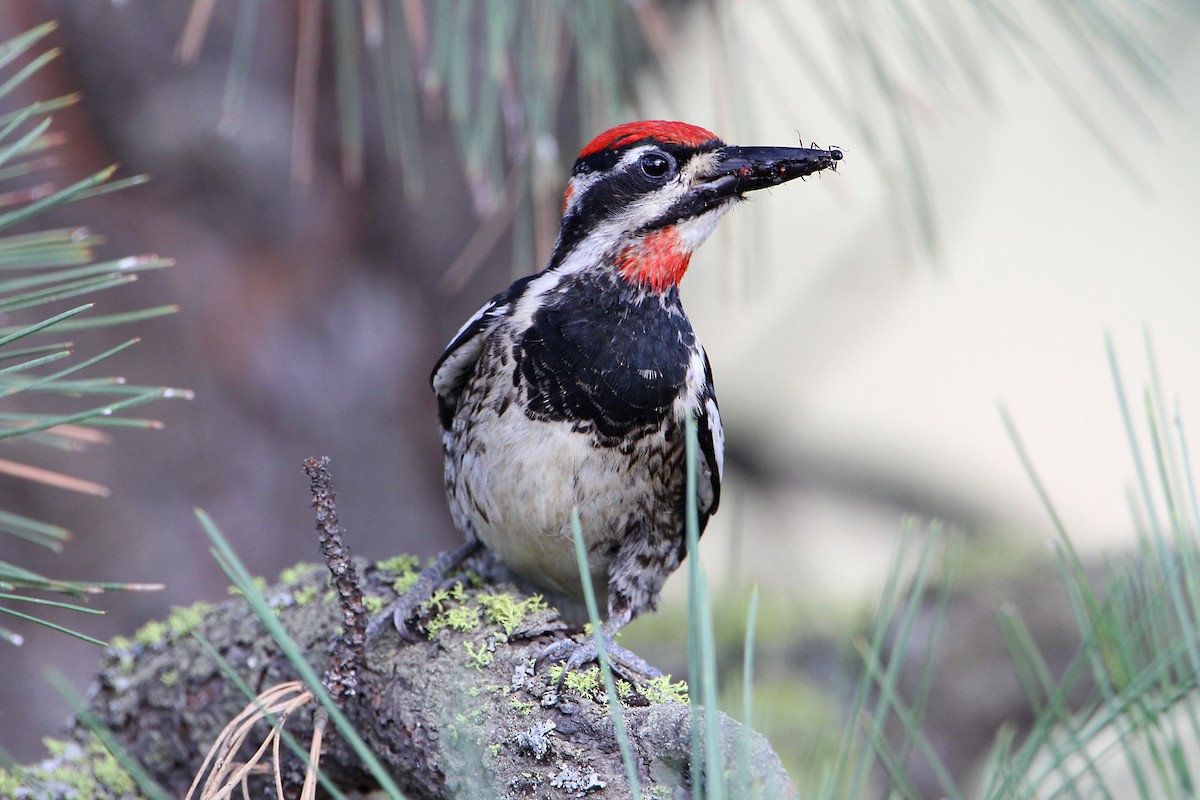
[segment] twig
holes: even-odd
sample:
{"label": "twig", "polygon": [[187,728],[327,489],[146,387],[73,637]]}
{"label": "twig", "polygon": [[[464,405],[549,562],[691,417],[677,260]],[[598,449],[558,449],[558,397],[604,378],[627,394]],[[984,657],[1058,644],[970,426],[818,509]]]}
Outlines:
{"label": "twig", "polygon": [[357,572],[343,540],[336,509],[336,495],[332,489],[327,457],[309,457],[304,462],[304,469],[309,478],[321,547],[327,566],[331,573],[343,616],[342,633],[333,644],[330,664],[323,677],[323,683],[340,707],[343,697],[356,695],[359,668],[363,661],[366,637],[367,614]]}

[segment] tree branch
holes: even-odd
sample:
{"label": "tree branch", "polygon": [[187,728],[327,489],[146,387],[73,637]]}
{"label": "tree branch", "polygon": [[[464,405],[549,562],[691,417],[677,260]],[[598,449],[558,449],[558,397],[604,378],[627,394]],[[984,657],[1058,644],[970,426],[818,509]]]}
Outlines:
{"label": "tree branch", "polygon": [[[488,797],[627,797],[626,781],[601,683],[588,683],[586,673],[568,681],[554,706],[542,705],[553,682],[551,669],[532,675],[531,661],[564,626],[555,612],[509,585],[439,592],[422,624],[432,632],[427,640],[407,645],[391,632],[368,644],[355,695],[344,699],[346,713],[411,798]],[[255,693],[296,675],[242,599],[234,598],[189,621],[172,620],[162,640],[108,650],[91,697],[92,712],[165,789],[181,797],[217,734],[248,702],[196,639],[206,639]],[[644,790],[690,789],[691,709],[648,684],[627,693],[623,709]],[[341,622],[336,598],[316,565],[311,570],[267,590],[278,616],[314,664],[327,659]],[[766,739],[723,717],[722,730],[728,770],[748,778],[769,798],[795,795],[790,781]],[[344,788],[364,788],[373,783],[337,735],[327,734],[320,769]],[[412,579],[372,564],[362,571],[367,595],[390,601],[394,582]],[[287,728],[305,744],[311,732],[311,713],[296,712]],[[749,769],[740,769],[739,755],[749,744]],[[90,735],[80,726],[75,738],[90,741]],[[36,772],[25,772],[28,784],[37,784]]]}

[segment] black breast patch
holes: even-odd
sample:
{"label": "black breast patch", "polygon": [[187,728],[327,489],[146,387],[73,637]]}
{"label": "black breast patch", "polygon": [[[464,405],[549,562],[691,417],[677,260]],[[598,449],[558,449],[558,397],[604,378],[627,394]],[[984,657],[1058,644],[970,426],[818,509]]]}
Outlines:
{"label": "black breast patch", "polygon": [[654,296],[620,302],[618,288],[606,290],[572,291],[562,294],[536,312],[529,328],[514,347],[515,369],[514,380],[521,384],[527,400],[527,414],[532,418],[580,423],[580,429],[595,430],[603,444],[616,446],[618,438],[661,423],[683,389],[696,336],[683,313],[668,313]]}

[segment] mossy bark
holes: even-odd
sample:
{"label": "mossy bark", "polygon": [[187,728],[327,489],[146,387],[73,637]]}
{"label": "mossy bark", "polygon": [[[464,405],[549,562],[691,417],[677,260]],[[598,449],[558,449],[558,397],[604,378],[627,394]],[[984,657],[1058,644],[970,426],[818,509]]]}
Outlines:
{"label": "mossy bark", "polygon": [[[516,605],[525,598],[513,586],[490,586],[443,597],[426,622],[437,631],[427,640],[404,644],[392,631],[368,644],[357,696],[346,699],[344,711],[411,798],[503,798],[631,797],[603,688],[583,683],[554,697],[549,669],[533,675],[532,660],[564,628],[553,609]],[[297,675],[243,600],[234,597],[184,626],[167,626],[162,640],[128,643],[107,653],[89,702],[93,713],[165,789],[182,797],[217,735],[248,701],[198,641],[203,636],[255,693]],[[630,735],[643,797],[690,797],[691,708],[686,704],[635,689],[623,699],[621,711]],[[320,571],[312,571],[295,582],[271,587],[266,592],[282,622],[319,673],[326,667],[341,615]],[[721,779],[731,781],[733,796],[789,797],[795,792],[777,757],[763,738],[722,716],[721,727],[727,761]],[[321,760],[322,770],[345,789],[373,787],[373,782],[337,733],[329,733]],[[395,575],[369,566],[364,572],[367,594],[389,598]],[[311,723],[311,709],[290,718],[287,728],[307,747]],[[510,593],[513,601],[501,603],[510,613],[497,612],[495,599],[479,603],[478,596]],[[300,771],[294,759],[284,774]],[[81,725],[75,735],[81,739],[89,737]]]}

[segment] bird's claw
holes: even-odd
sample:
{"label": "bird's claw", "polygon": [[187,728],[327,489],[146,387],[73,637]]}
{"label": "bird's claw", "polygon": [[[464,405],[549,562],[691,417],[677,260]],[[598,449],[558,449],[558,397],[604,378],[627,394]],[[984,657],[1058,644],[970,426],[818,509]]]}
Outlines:
{"label": "bird's claw", "polygon": [[457,571],[464,561],[480,550],[481,544],[475,539],[455,550],[442,553],[433,565],[421,571],[417,580],[405,594],[392,602],[369,622],[367,629],[367,641],[374,640],[386,630],[390,621],[403,640],[410,643],[421,640],[423,633],[416,624],[415,619],[423,606],[430,600],[436,590],[448,584],[453,584],[456,579],[447,577],[451,573]]}
{"label": "bird's claw", "polygon": [[390,627],[394,627],[403,641],[411,643],[418,641],[422,638],[415,619],[422,605],[429,599],[430,593],[426,592],[421,596],[417,596],[411,591],[392,602],[371,620],[367,629],[367,640],[371,641],[378,637]]}
{"label": "bird's claw", "polygon": [[367,628],[367,640],[373,641],[390,627],[394,627],[404,641],[411,643],[421,640],[421,633],[416,624],[415,618],[423,605],[432,596],[432,581],[427,589],[420,585],[421,581],[416,584],[407,592],[393,601],[374,617],[370,621]]}
{"label": "bird's claw", "polygon": [[[598,660],[599,653],[595,640],[590,637],[584,642],[579,642],[571,638],[564,638],[551,643],[539,655],[535,661],[535,672],[545,663],[563,662],[563,668],[557,679],[553,688],[557,692],[560,688],[567,674],[586,664]],[[614,673],[633,683],[663,676],[662,672],[631,651],[616,644],[611,635],[603,636],[605,653]]]}
{"label": "bird's claw", "polygon": [[563,638],[555,641],[542,650],[535,660],[534,670],[539,672],[543,664],[563,662],[563,670],[558,679],[559,685],[568,672],[598,658],[598,651],[593,640],[588,639],[586,643],[580,643],[570,638]]}

